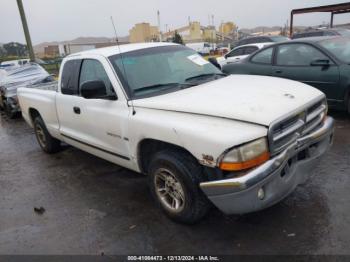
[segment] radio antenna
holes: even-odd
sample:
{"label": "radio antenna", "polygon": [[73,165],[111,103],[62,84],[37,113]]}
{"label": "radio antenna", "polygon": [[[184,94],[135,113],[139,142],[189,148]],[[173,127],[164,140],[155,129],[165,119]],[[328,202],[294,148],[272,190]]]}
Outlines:
{"label": "radio antenna", "polygon": [[[113,16],[110,17],[111,20],[115,35],[115,41],[116,41],[120,56],[123,69],[123,73],[124,73],[125,80],[129,88],[127,73],[126,75],[126,70],[125,68],[123,56],[120,48],[119,39],[117,33],[116,27],[114,21]],[[133,115],[137,114],[136,113],[134,109],[132,101],[131,100],[131,105],[133,109]]]}

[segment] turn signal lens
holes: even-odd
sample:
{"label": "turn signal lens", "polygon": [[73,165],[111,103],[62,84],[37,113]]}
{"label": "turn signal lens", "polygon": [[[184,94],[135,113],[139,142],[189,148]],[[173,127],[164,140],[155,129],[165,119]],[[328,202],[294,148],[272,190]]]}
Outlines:
{"label": "turn signal lens", "polygon": [[230,171],[238,171],[251,168],[259,165],[269,160],[270,156],[268,152],[265,152],[260,156],[254,159],[243,162],[237,163],[229,163],[221,162],[220,164],[220,168],[221,170]]}
{"label": "turn signal lens", "polygon": [[266,138],[262,138],[252,142],[231,150],[224,156],[219,166],[220,170],[231,171],[237,171],[251,168],[259,165],[269,160],[270,156],[268,149]]}

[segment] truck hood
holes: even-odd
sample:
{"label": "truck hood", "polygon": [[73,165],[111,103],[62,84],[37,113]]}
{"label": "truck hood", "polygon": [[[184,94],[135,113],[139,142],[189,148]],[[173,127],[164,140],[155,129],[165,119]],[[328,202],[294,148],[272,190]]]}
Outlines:
{"label": "truck hood", "polygon": [[227,77],[179,91],[149,98],[134,100],[132,104],[136,107],[180,112],[198,114],[237,120],[268,126],[275,120],[303,106],[307,103],[318,98],[324,97],[323,93],[314,88],[299,82],[278,78],[262,76],[242,75],[232,75]]}

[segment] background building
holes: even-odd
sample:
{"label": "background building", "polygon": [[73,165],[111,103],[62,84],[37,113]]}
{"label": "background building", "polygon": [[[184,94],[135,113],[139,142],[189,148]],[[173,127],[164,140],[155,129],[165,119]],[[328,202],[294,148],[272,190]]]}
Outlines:
{"label": "background building", "polygon": [[[101,48],[111,46],[115,46],[116,42],[114,41],[110,41],[112,42],[98,43],[69,43],[61,44],[49,45],[44,48],[44,54],[40,57],[63,57],[67,55],[83,51],[85,51],[97,48]],[[124,44],[123,42],[119,42],[119,44]]]}
{"label": "background building", "polygon": [[163,39],[166,39],[171,40],[174,36],[175,32],[177,32],[182,36],[183,40],[186,43],[201,42],[217,42],[218,40],[218,36],[220,36],[220,32],[216,30],[215,26],[201,26],[200,22],[194,21],[189,23],[189,25],[175,29],[171,30],[162,34]]}
{"label": "background building", "polygon": [[206,42],[216,42],[217,40],[217,32],[215,27],[213,26],[209,26],[207,27],[202,29],[202,39]]}
{"label": "background building", "polygon": [[224,36],[228,36],[235,32],[237,30],[237,26],[232,22],[224,22],[226,23],[221,23],[220,27],[219,28],[219,32]]}
{"label": "background building", "polygon": [[159,41],[159,31],[157,26],[152,26],[148,23],[139,23],[134,26],[129,32],[129,39],[130,43],[134,43],[147,42]]}

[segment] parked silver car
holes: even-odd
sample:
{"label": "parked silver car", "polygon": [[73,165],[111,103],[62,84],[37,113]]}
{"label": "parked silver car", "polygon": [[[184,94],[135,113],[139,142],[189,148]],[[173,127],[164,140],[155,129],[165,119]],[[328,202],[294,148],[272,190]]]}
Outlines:
{"label": "parked silver car", "polygon": [[3,109],[7,115],[11,118],[17,116],[20,111],[17,98],[17,89],[20,87],[27,87],[43,83],[53,82],[54,80],[53,76],[49,74],[46,70],[39,65],[35,63],[31,63],[16,69],[7,71],[6,75],[0,80],[0,109]]}

